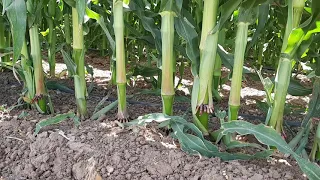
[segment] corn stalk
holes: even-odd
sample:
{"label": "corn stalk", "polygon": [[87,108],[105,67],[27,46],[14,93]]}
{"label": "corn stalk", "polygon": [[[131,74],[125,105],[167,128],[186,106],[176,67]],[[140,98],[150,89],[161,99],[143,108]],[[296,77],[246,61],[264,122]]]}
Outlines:
{"label": "corn stalk", "polygon": [[40,108],[42,112],[46,112],[47,107],[46,100],[47,93],[46,92],[46,88],[44,82],[44,76],[42,64],[42,58],[40,45],[39,34],[39,30],[37,22],[40,19],[41,15],[37,15],[34,13],[37,13],[36,8],[41,5],[41,3],[35,0],[34,1],[30,0],[28,0],[26,4],[27,6],[27,10],[30,14],[28,17],[29,34],[30,38],[30,48],[31,50],[30,55],[32,59],[33,62],[34,78],[36,90],[36,93],[33,100],[38,103],[39,107]]}
{"label": "corn stalk", "polygon": [[163,113],[167,115],[172,115],[173,111],[174,93],[175,95],[174,87],[173,66],[173,62],[174,60],[173,53],[174,27],[174,19],[175,13],[171,11],[162,11],[161,14],[162,21],[161,24],[162,49],[162,74],[161,91],[163,107]]}
{"label": "corn stalk", "polygon": [[219,31],[217,31],[213,34],[210,33],[216,25],[217,18],[217,14],[219,2],[218,0],[213,1],[211,0],[204,0],[204,7],[202,25],[201,39],[199,48],[200,50],[200,57],[199,80],[199,90],[197,96],[197,117],[203,126],[208,130],[208,124],[209,114],[213,112],[214,106],[213,108],[212,90],[213,74],[216,56],[217,47],[218,43],[218,39]]}
{"label": "corn stalk", "polygon": [[[273,105],[268,109],[271,114],[270,120],[266,119],[267,124],[272,127],[278,132],[281,133],[283,129],[283,115],[287,92],[291,76],[292,66],[293,61],[292,57],[288,56],[280,56],[279,64],[275,80],[275,88],[274,93],[275,93]],[[304,9],[305,1],[303,0],[295,0],[289,1],[288,8],[288,17],[284,39],[281,52],[284,54],[287,47],[289,35],[293,29],[299,26],[302,13]]]}
{"label": "corn stalk", "polygon": [[49,33],[48,40],[49,46],[48,53],[49,71],[49,73],[51,77],[55,77],[55,70],[56,62],[55,58],[56,44],[56,39],[57,39],[56,35],[55,24],[54,20],[56,12],[55,13],[56,5],[56,0],[49,0],[47,7],[45,7],[48,17],[47,18],[46,17],[49,28]]}
{"label": "corn stalk", "polygon": [[[81,19],[81,13],[85,12],[81,12],[79,6],[76,8],[72,6],[72,13],[73,35],[73,58],[76,65],[76,74],[74,75],[75,93],[76,100],[77,104],[77,113],[78,117],[85,118],[87,115],[87,101],[86,103],[87,91],[85,77],[85,70],[84,65],[85,67],[84,52],[84,45],[83,24],[82,26],[83,20],[83,15]],[[81,4],[82,6],[81,2],[76,2]]]}
{"label": "corn stalk", "polygon": [[122,121],[127,121],[129,117],[127,110],[126,99],[126,84],[127,82],[126,77],[125,56],[124,35],[124,24],[123,1],[121,0],[113,0],[114,26],[113,24],[115,34],[116,50],[116,81],[117,85],[118,103],[118,111],[117,118]]}
{"label": "corn stalk", "polygon": [[231,87],[229,99],[229,107],[228,116],[229,120],[238,120],[238,112],[240,108],[240,95],[242,80],[242,74],[246,48],[247,44],[248,32],[248,26],[256,20],[257,16],[258,8],[258,4],[256,4],[256,1],[247,1],[242,3],[239,10],[239,14],[237,26],[237,30],[235,44],[234,63],[231,83]]}
{"label": "corn stalk", "polygon": [[66,39],[66,44],[70,46],[71,44],[71,36],[70,21],[70,7],[67,5],[65,5],[64,9],[64,13],[63,17],[64,21],[64,35]]}

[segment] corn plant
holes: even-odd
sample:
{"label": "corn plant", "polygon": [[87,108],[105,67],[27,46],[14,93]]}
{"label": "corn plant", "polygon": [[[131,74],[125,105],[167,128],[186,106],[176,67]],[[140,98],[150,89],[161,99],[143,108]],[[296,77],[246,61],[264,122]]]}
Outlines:
{"label": "corn plant", "polygon": [[169,1],[163,0],[161,3],[162,8],[161,9],[161,26],[162,48],[162,73],[161,92],[163,107],[163,113],[168,115],[172,115],[173,108],[174,94],[175,94],[174,90],[173,63],[175,58],[174,55],[174,51],[173,47],[174,43],[174,17],[176,16],[176,12],[174,8],[176,8],[176,1]]}
{"label": "corn plant", "polygon": [[280,58],[279,65],[275,82],[275,95],[273,103],[272,108],[269,109],[269,113],[271,114],[270,119],[271,120],[267,119],[267,123],[274,128],[280,133],[283,129],[283,115],[284,105],[289,84],[290,80],[293,60],[297,50],[303,41],[309,41],[313,33],[319,32],[318,26],[316,22],[320,12],[317,6],[317,2],[312,2],[312,12],[311,16],[302,26],[298,28],[301,16],[302,10],[304,7],[304,1],[293,1],[289,3],[289,13],[295,11],[294,16],[291,14],[289,14],[286,31],[290,31],[287,41],[288,42],[284,41],[285,44],[282,49],[283,53],[282,53]]}
{"label": "corn plant", "polygon": [[[55,65],[56,39],[57,41],[56,32],[56,24],[55,20],[57,4],[55,0],[49,0],[48,4],[44,8],[47,22],[49,29],[48,41],[49,45],[48,53],[49,71],[50,76],[55,77]],[[71,38],[67,36],[66,38],[70,39]]]}
{"label": "corn plant", "polygon": [[30,40],[30,57],[32,58],[33,64],[34,77],[36,93],[34,99],[34,100],[38,102],[40,109],[44,112],[46,112],[46,106],[47,108],[46,99],[46,95],[47,95],[45,86],[44,81],[44,76],[42,64],[42,59],[40,43],[39,36],[39,24],[37,23],[41,22],[41,11],[42,5],[43,7],[42,1],[32,0],[27,0],[26,5],[28,13],[27,21],[28,23],[29,32]]}
{"label": "corn plant", "polygon": [[123,15],[124,17],[123,8],[123,1],[121,0],[115,0],[113,1],[114,23],[115,40],[116,44],[116,79],[117,83],[118,101],[119,102],[118,107],[118,113],[117,118],[122,121],[127,121],[129,117],[127,110],[126,99],[126,82],[127,84],[126,75],[125,58],[124,31],[124,24]]}
{"label": "corn plant", "polygon": [[218,9],[219,1],[215,1],[205,0],[204,5],[202,25],[201,39],[199,48],[200,50],[200,57],[199,80],[199,88],[197,102],[197,116],[203,126],[207,129],[208,127],[208,114],[213,113],[214,107],[213,108],[212,89],[213,73],[214,69],[213,68],[215,63],[217,44],[218,46],[218,39],[219,31],[215,32],[214,34],[210,34],[210,31],[212,31],[216,24],[217,14]]}
{"label": "corn plant", "polygon": [[[284,58],[280,58],[279,63],[278,69],[276,77],[275,91],[275,95],[274,102],[272,107],[269,111],[271,114],[270,120],[267,119],[268,124],[276,129],[279,133],[282,132],[283,126],[282,128],[283,122],[283,114],[284,106],[286,98],[287,90],[289,85],[291,73],[292,65],[292,59]],[[284,35],[284,39],[281,51],[284,52],[287,47],[289,35],[292,30],[293,29],[299,26],[301,17],[304,7],[304,0],[296,0],[288,2],[288,17],[285,34]]]}

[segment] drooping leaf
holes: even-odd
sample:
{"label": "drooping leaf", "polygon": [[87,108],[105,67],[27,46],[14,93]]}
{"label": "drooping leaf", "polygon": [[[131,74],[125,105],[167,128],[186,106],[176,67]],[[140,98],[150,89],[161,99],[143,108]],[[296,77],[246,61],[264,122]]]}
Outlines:
{"label": "drooping leaf", "polygon": [[265,25],[267,24],[269,12],[269,2],[262,4],[259,7],[258,20],[258,24],[251,41],[247,48],[247,53],[250,48],[254,46],[254,45],[257,41],[260,35],[265,29]]}
{"label": "drooping leaf", "polygon": [[66,65],[68,70],[71,75],[75,75],[76,74],[76,70],[77,66],[72,59],[69,54],[62,49],[61,50],[61,54],[62,52],[63,59]]}
{"label": "drooping leaf", "polygon": [[49,118],[39,122],[39,123],[36,124],[35,134],[38,134],[41,129],[42,128],[50,125],[57,124],[69,118],[74,118],[75,114],[72,112],[64,114],[62,114],[58,115],[54,117]]}
{"label": "drooping leaf", "polygon": [[303,121],[302,126],[303,127],[305,127],[309,121],[312,117],[320,117],[320,79],[319,77],[315,77],[315,80],[313,86],[313,90],[312,94],[311,99],[308,105],[308,112]]}
{"label": "drooping leaf", "polygon": [[47,88],[47,89],[52,90],[58,90],[62,92],[70,93],[74,93],[74,90],[73,90],[68,87],[64,85],[59,83],[60,82],[54,81],[47,81],[45,84]]}
{"label": "drooping leaf", "polygon": [[243,121],[231,121],[233,122],[228,122],[223,124],[222,126],[223,130],[221,133],[221,135],[229,133],[233,133],[236,132],[242,135],[253,134],[259,142],[260,142],[269,146],[273,146],[277,148],[280,152],[287,154],[291,154],[295,158],[303,172],[307,175],[309,179],[320,179],[320,167],[314,163],[311,162],[302,158],[293,151],[290,147],[274,129],[261,124],[257,125],[254,125],[250,123]]}
{"label": "drooping leaf", "polygon": [[253,143],[248,143],[237,141],[231,141],[230,143],[226,145],[227,147],[227,149],[240,148],[247,147],[251,147],[263,150],[265,150],[261,145]]}
{"label": "drooping leaf", "polygon": [[239,120],[237,121],[227,122],[221,125],[223,130],[220,136],[219,135],[219,139],[221,139],[222,135],[225,135],[229,133],[233,133],[236,132],[240,134],[240,135],[244,135],[253,134],[260,143],[275,147],[280,151],[286,154],[292,154],[293,152],[290,147],[277,132],[273,129],[262,124],[256,125],[254,125],[248,122]]}
{"label": "drooping leaf", "polygon": [[[218,45],[217,51],[222,61],[222,62],[225,66],[226,67],[231,70],[233,69],[234,63],[234,58],[233,54],[229,53],[220,45]],[[244,66],[243,71],[244,75],[246,73],[250,73],[252,72],[247,69],[250,69]]]}
{"label": "drooping leaf", "polygon": [[99,112],[94,113],[90,119],[93,120],[97,120],[101,115],[105,114],[111,110],[118,105],[118,100],[117,100],[113,102],[107,106],[98,111]]}
{"label": "drooping leaf", "polygon": [[288,89],[288,93],[293,96],[304,96],[308,95],[312,93],[312,89],[308,88],[305,87],[298,82],[298,81],[291,79],[290,82]]}
{"label": "drooping leaf", "polygon": [[218,23],[214,28],[212,33],[214,33],[222,28],[225,23],[230,17],[233,13],[239,6],[242,1],[243,0],[230,0],[228,1],[219,7],[219,10],[221,14],[221,16]]}
{"label": "drooping leaf", "polygon": [[320,167],[316,164],[305,159],[300,157],[301,156],[295,155],[294,156],[294,157],[298,163],[299,166],[302,170],[307,176],[310,180],[316,180],[320,179]]}
{"label": "drooping leaf", "polygon": [[115,52],[115,42],[110,33],[110,32],[106,26],[103,16],[101,16],[97,13],[87,7],[86,8],[86,13],[89,18],[94,19],[97,21],[97,22],[101,27],[105,34],[106,35],[111,47],[112,51]]}
{"label": "drooping leaf", "polygon": [[24,0],[3,0],[3,4],[4,4],[3,8],[7,13],[7,15],[11,25],[11,30],[13,41],[13,62],[17,61],[21,53],[22,46],[25,39],[26,27],[27,13],[26,4]]}
{"label": "drooping leaf", "polygon": [[194,76],[198,74],[198,70],[200,62],[200,55],[198,46],[199,46],[198,34],[197,33],[195,30],[195,26],[194,28],[189,21],[184,17],[180,16],[176,18],[175,25],[177,32],[187,43],[186,44],[186,53],[191,61],[192,63],[192,72]]}
{"label": "drooping leaf", "polygon": [[79,24],[83,24],[84,20],[84,18],[86,11],[86,0],[76,0],[76,7],[78,15],[78,18]]}

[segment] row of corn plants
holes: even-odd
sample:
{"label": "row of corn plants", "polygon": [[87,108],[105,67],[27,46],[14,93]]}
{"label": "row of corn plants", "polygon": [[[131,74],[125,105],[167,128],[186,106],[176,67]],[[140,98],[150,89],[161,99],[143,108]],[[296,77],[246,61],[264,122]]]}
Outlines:
{"label": "row of corn plants", "polygon": [[[90,113],[87,109],[87,100],[90,90],[87,86],[86,73],[90,71],[85,61],[85,53],[93,49],[98,49],[102,55],[109,56],[112,74],[111,85],[117,85],[118,109],[117,119],[124,123],[130,119],[127,109],[126,89],[129,80],[139,75],[143,76],[146,82],[152,84],[153,89],[161,89],[162,107],[164,116],[159,115],[155,117],[174,117],[166,124],[179,134],[178,137],[184,148],[204,154],[223,157],[230,155],[216,152],[208,152],[188,146],[188,141],[181,141],[190,138],[181,127],[191,128],[199,136],[196,141],[209,143],[198,134],[209,135],[218,143],[221,138],[228,147],[255,146],[251,144],[241,144],[235,140],[235,134],[253,134],[262,143],[268,145],[269,150],[275,147],[284,153],[292,155],[298,162],[304,172],[312,179],[320,176],[315,170],[319,167],[300,158],[308,158],[314,161],[320,159],[319,124],[317,128],[312,151],[307,155],[306,145],[311,130],[317,122],[313,120],[319,117],[319,58],[320,6],[319,1],[303,0],[282,1],[272,0],[113,0],[98,1],[74,0],[1,0],[2,15],[0,17],[0,36],[1,70],[8,68],[12,70],[14,75],[24,83],[23,99],[28,106],[35,108],[42,113],[55,113],[46,84],[50,78],[57,78],[55,57],[57,53],[61,53],[68,70],[69,77],[73,77],[78,118],[86,119]],[[276,73],[274,80],[262,77],[261,71],[257,71],[266,93],[267,112],[265,126],[256,126],[256,132],[248,123],[237,120],[241,106],[241,91],[244,74],[257,75],[247,69],[246,64],[251,64],[251,68],[271,67]],[[287,145],[285,141],[277,144],[276,139],[280,133],[285,138],[283,122],[287,94],[296,95],[312,95],[306,115],[299,132]],[[189,65],[194,79],[191,97],[191,105],[193,125],[181,125],[182,120],[174,116],[174,106],[175,94],[183,77],[185,67]],[[229,80],[231,84],[226,121],[222,113],[214,108],[222,99],[219,93],[221,85]],[[313,83],[313,89],[309,89],[294,81],[293,71],[307,75]],[[221,129],[214,132],[209,128],[211,114],[218,116],[221,122]],[[43,72],[43,58],[49,62],[49,74]],[[227,78],[223,78],[221,71],[222,65],[230,70]],[[175,87],[176,66],[179,70],[180,80]],[[236,159],[249,159],[249,156],[232,156]],[[309,66],[311,70],[304,70],[304,66]],[[47,52],[47,57],[43,57],[43,51]],[[268,138],[274,139],[268,143]]]}

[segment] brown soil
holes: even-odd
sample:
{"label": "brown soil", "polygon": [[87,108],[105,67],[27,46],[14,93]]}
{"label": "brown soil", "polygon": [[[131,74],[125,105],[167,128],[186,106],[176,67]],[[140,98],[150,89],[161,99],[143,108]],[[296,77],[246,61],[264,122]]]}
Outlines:
{"label": "brown soil", "polygon": [[[80,127],[76,128],[71,120],[65,121],[60,124],[44,127],[36,137],[34,133],[36,123],[54,115],[42,115],[33,110],[27,110],[20,107],[8,112],[4,111],[16,103],[22,88],[10,72],[3,72],[0,76],[0,176],[0,180],[33,179],[97,179],[120,179],[141,179],[145,180],[154,179],[191,179],[195,180],[218,179],[250,179],[254,180],[265,179],[306,179],[295,162],[290,159],[282,160],[276,157],[265,160],[235,161],[223,162],[218,158],[209,158],[189,155],[177,148],[177,144],[172,138],[167,136],[154,125],[138,128],[129,128],[123,129],[117,126],[113,121],[116,114],[116,109],[109,112],[105,121],[96,121],[86,120],[81,123]],[[155,106],[136,104],[129,104],[128,109],[132,119],[148,113],[161,112],[161,97],[146,95],[138,95],[132,99],[159,105]],[[64,113],[75,109],[75,100],[72,94],[49,90],[57,114]],[[95,78],[95,87],[88,99],[88,106],[89,112],[93,112],[94,108],[103,97],[111,91],[111,97],[116,97],[116,90],[97,84],[105,77]],[[254,115],[261,115],[253,104],[244,106],[242,112]],[[63,84],[73,87],[72,79],[58,80]],[[187,102],[176,102],[175,107],[187,107],[191,105]],[[132,88],[128,87],[128,94],[136,94],[141,88]],[[183,115],[186,111],[176,108],[174,114]],[[221,105],[222,109],[227,106],[226,95]],[[22,118],[18,118],[22,112],[29,114]],[[103,66],[104,71],[110,69]],[[91,62],[92,56],[87,61]],[[227,90],[222,93],[227,95]]]}

